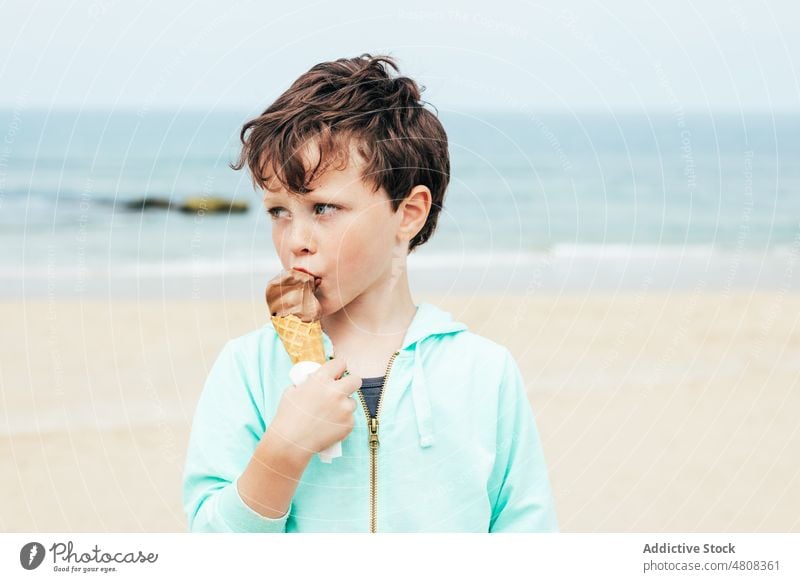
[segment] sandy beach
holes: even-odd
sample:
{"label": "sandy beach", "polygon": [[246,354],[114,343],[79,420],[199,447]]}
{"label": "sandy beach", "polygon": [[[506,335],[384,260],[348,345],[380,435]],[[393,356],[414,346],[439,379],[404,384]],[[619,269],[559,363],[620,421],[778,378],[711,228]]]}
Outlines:
{"label": "sandy beach", "polygon": [[[800,532],[800,423],[800,294],[776,292],[686,293],[456,296],[415,294],[415,300],[436,303],[481,334],[511,348],[523,372],[549,464],[561,529],[566,532],[622,531],[705,532]],[[5,477],[0,524],[1,531],[142,532],[186,531],[180,500],[181,471],[191,418],[207,371],[226,340],[264,325],[265,315],[261,301],[37,300],[11,300],[0,304],[2,351],[0,358],[0,470]]]}

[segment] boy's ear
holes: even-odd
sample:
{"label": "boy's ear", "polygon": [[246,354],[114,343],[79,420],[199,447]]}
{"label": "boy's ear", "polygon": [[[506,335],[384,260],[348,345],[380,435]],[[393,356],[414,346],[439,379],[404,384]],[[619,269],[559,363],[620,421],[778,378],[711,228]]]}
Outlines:
{"label": "boy's ear", "polygon": [[403,201],[398,209],[401,216],[398,232],[398,237],[408,243],[423,227],[427,219],[432,203],[432,196],[429,188],[423,185],[418,185],[413,187],[409,194]]}

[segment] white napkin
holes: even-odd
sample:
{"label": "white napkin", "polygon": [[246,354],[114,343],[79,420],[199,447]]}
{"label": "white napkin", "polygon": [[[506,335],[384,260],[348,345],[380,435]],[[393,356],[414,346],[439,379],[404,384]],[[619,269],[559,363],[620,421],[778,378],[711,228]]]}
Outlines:
{"label": "white napkin", "polygon": [[[322,365],[316,362],[306,361],[300,361],[293,365],[289,373],[290,380],[294,386],[305,381],[307,377],[318,369]],[[342,451],[341,442],[337,442],[318,453],[320,460],[325,463],[331,463],[333,459],[342,456]]]}

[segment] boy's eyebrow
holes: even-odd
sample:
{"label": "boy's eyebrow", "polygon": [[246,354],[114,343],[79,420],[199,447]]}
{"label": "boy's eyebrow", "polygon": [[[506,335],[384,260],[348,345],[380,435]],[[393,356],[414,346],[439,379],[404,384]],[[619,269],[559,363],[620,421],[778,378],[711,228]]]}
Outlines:
{"label": "boy's eyebrow", "polygon": [[310,192],[300,195],[294,194],[290,196],[284,193],[278,193],[272,192],[263,196],[262,200],[265,204],[270,203],[279,203],[284,201],[288,198],[310,203],[325,203],[342,202],[341,197],[319,196],[314,193],[316,192]]}
{"label": "boy's eyebrow", "polygon": [[271,199],[281,199],[286,197],[286,195],[281,193],[273,192],[265,192],[262,197],[262,201],[266,202],[267,201]]}

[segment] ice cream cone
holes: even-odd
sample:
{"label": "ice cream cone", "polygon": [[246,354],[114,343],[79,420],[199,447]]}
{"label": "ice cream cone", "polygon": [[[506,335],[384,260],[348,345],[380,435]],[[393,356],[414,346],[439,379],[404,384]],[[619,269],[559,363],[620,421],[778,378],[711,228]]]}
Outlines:
{"label": "ice cream cone", "polygon": [[291,359],[294,364],[301,361],[310,361],[324,364],[326,360],[320,320],[305,322],[293,315],[279,317],[271,315],[271,321]]}
{"label": "ice cream cone", "polygon": [[[304,271],[294,270],[290,272],[283,272],[270,281],[266,289],[265,295],[272,323],[293,364],[288,374],[294,387],[300,385],[316,370],[326,362],[325,348],[320,318],[322,312],[320,304],[315,295],[316,285],[314,276]],[[334,458],[342,457],[342,443],[338,442],[318,452],[321,462],[330,463]]]}

